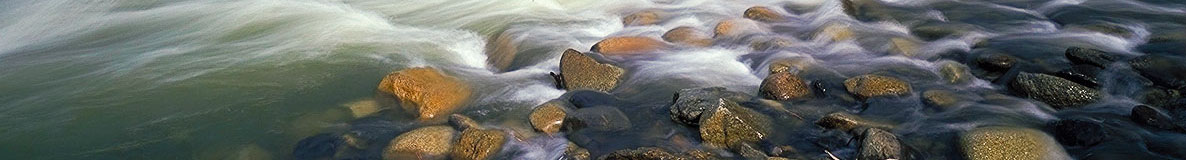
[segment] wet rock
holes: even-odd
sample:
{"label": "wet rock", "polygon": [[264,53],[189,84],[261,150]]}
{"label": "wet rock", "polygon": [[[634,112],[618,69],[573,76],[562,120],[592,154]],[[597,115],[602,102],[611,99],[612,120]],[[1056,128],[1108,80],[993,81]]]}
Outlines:
{"label": "wet rock", "polygon": [[1169,89],[1162,88],[1158,87],[1151,87],[1142,92],[1139,97],[1134,97],[1139,100],[1145,104],[1166,108],[1170,108],[1175,105],[1179,105],[1186,106],[1177,102],[1178,99],[1182,99],[1183,95],[1180,91]]}
{"label": "wet rock", "polygon": [[923,93],[923,95],[925,102],[936,106],[947,107],[953,106],[961,101],[953,92],[945,90],[928,90]]}
{"label": "wet rock", "polygon": [[768,70],[770,74],[781,73],[781,72],[796,73],[799,71],[807,70],[811,66],[815,65],[815,61],[808,57],[794,57],[792,58],[785,58],[773,60],[770,63]]}
{"label": "wet rock", "polygon": [[690,125],[698,125],[704,111],[723,106],[728,101],[743,101],[748,99],[748,96],[743,93],[729,91],[722,87],[707,87],[705,88],[683,89],[677,92],[675,96],[675,100],[670,109],[671,116],[674,121]]}
{"label": "wet rock", "polygon": [[1022,72],[1009,84],[1011,90],[1024,97],[1032,99],[1046,103],[1058,109],[1072,107],[1076,107],[1093,103],[1097,101],[1101,98],[1101,94],[1096,90],[1073,82],[1068,80],[1049,75],[1043,74],[1028,73]]}
{"label": "wet rock", "polygon": [[1143,76],[1151,80],[1156,84],[1173,89],[1182,90],[1186,90],[1186,63],[1186,59],[1175,57],[1156,55],[1144,55],[1131,60],[1129,62],[1133,69],[1137,70]]}
{"label": "wet rock", "polygon": [[487,62],[500,71],[507,71],[511,65],[518,53],[518,46],[511,32],[504,31],[498,33],[496,37],[491,37],[488,41],[485,52],[487,56]]}
{"label": "wet rock", "polygon": [[382,108],[376,100],[372,99],[366,99],[362,100],[359,100],[342,105],[347,107],[351,112],[354,118],[360,118],[368,116],[378,112],[382,110]]}
{"label": "wet rock", "polygon": [[1182,131],[1186,131],[1182,127],[1175,124],[1173,118],[1163,110],[1159,108],[1146,105],[1141,105],[1134,107],[1131,113],[1131,117],[1133,121],[1139,124],[1161,129],[1169,130]]}
{"label": "wet rock", "polygon": [[569,49],[563,53],[560,64],[560,69],[562,76],[564,86],[569,90],[577,90],[586,89],[607,92],[615,88],[620,78],[625,72],[623,69],[609,64],[600,63],[588,56],[575,50]]}
{"label": "wet rock", "polygon": [[1083,85],[1088,87],[1097,88],[1099,87],[1099,81],[1097,78],[1098,73],[1101,72],[1101,68],[1095,66],[1087,65],[1075,65],[1070,68],[1054,73],[1054,75]]}
{"label": "wet rock", "polygon": [[766,22],[781,22],[786,20],[780,13],[773,10],[771,8],[759,6],[755,6],[747,9],[744,13],[744,17],[749,19]]}
{"label": "wet rock", "polygon": [[657,23],[662,20],[660,16],[661,12],[657,10],[645,10],[641,11],[625,16],[622,20],[623,24],[627,26],[646,25],[652,25]]}
{"label": "wet rock", "polygon": [[457,130],[464,130],[472,128],[480,129],[483,128],[478,122],[467,116],[459,114],[451,114],[448,123],[455,128]]}
{"label": "wet rock", "polygon": [[751,43],[750,44],[751,49],[759,51],[763,50],[767,50],[780,48],[789,47],[794,43],[787,39],[779,37],[759,36],[758,38],[754,38],[750,39]]}
{"label": "wet rock", "polygon": [[772,148],[770,152],[769,152],[771,156],[780,157],[793,157],[798,155],[801,154],[799,151],[792,146],[786,145],[782,146],[777,146]]}
{"label": "wet rock", "polygon": [[845,86],[847,91],[861,98],[868,98],[884,96],[897,96],[906,95],[911,92],[911,88],[909,84],[899,79],[891,77],[876,75],[864,75],[850,78],[844,81]]}
{"label": "wet rock", "polygon": [[722,159],[715,156],[710,152],[705,151],[701,150],[691,150],[684,153],[683,152],[683,156],[687,157],[687,159],[692,160],[711,160]]}
{"label": "wet rock", "polygon": [[564,158],[572,160],[587,160],[590,158],[590,154],[588,150],[579,146],[574,143],[573,144],[570,140],[567,145],[564,154]]}
{"label": "wet rock", "polygon": [[742,19],[729,19],[719,22],[714,28],[714,37],[720,38],[721,37],[737,37],[745,35],[754,33],[761,32],[762,27],[756,23],[750,20]]}
{"label": "wet rock", "polygon": [[1055,142],[1051,137],[1040,131],[1026,128],[1004,127],[984,127],[971,130],[961,136],[961,140],[960,144],[966,158],[970,160],[1041,160],[1070,159],[1062,147]]}
{"label": "wet rock", "polygon": [[830,23],[822,27],[815,35],[815,37],[825,36],[829,38],[834,41],[841,41],[853,39],[855,34],[851,28],[847,24],[837,23]]}
{"label": "wet rock", "polygon": [[1085,25],[1078,26],[1075,28],[1080,28],[1101,33],[1119,37],[1124,38],[1130,38],[1134,37],[1134,32],[1126,28],[1119,24],[1103,22],[1104,23],[1100,23]]}
{"label": "wet rock", "polygon": [[1107,68],[1108,65],[1114,62],[1118,58],[1109,53],[1100,50],[1077,47],[1069,47],[1065,52],[1065,57],[1073,63],[1076,64],[1082,64],[1091,65],[1102,68]]}
{"label": "wet rock", "polygon": [[542,104],[534,109],[530,115],[529,114],[529,119],[531,124],[535,130],[549,134],[553,134],[559,132],[563,124],[568,111],[560,102],[553,101]]}
{"label": "wet rock", "polygon": [[435,69],[431,68],[411,68],[395,72],[388,75],[381,81],[378,88],[381,92],[393,95],[394,97],[398,98],[404,110],[413,113],[422,121],[428,121],[443,120],[436,117],[448,115],[461,108],[468,99],[471,93],[469,85],[453,77],[446,75]]}
{"label": "wet rock", "polygon": [[563,125],[570,128],[587,128],[600,131],[617,131],[629,129],[632,125],[629,118],[622,112],[616,108],[605,106],[598,106],[600,107],[579,108],[573,115],[573,122],[571,126],[568,123]]}
{"label": "wet rock", "polygon": [[726,147],[744,143],[754,143],[766,138],[771,134],[771,121],[769,117],[748,108],[745,108],[731,101],[724,101],[724,105],[705,111],[701,118],[699,129],[701,137],[705,143],[711,146]]}
{"label": "wet rock", "polygon": [[679,44],[694,46],[705,47],[712,45],[713,41],[710,36],[692,27],[684,26],[674,28],[662,35],[663,40],[674,43]]}
{"label": "wet rock", "polygon": [[896,135],[890,132],[881,129],[873,128],[865,128],[862,134],[863,136],[860,141],[860,149],[858,155],[859,159],[877,160],[892,159],[900,159],[903,157],[901,144]]}
{"label": "wet rock", "polygon": [[600,53],[607,56],[625,56],[653,52],[662,49],[666,47],[666,43],[649,37],[611,37],[602,40],[592,46],[591,51]]}
{"label": "wet rock", "polygon": [[1062,144],[1070,146],[1093,146],[1105,140],[1110,134],[1106,128],[1101,123],[1091,120],[1078,118],[1074,119],[1066,119],[1055,122],[1050,125],[1054,132],[1056,139]]}
{"label": "wet rock", "polygon": [[297,159],[320,159],[333,157],[339,150],[339,146],[344,143],[340,136],[327,133],[323,133],[300,140],[297,144],[292,153],[292,156]]}
{"label": "wet rock", "polygon": [[507,134],[499,130],[489,129],[482,129],[470,128],[461,133],[460,138],[454,146],[451,156],[452,160],[482,160],[489,159],[502,149],[503,144],[507,141]]}
{"label": "wet rock", "polygon": [[986,55],[981,56],[976,59],[976,62],[979,67],[988,71],[1000,72],[1004,72],[1008,70],[1013,67],[1017,60],[1012,56],[1004,54],[998,53],[991,53]]}
{"label": "wet rock", "polygon": [[456,131],[452,128],[448,126],[431,126],[424,127],[407,132],[391,140],[389,146],[383,150],[383,158],[387,160],[402,159],[422,157],[432,159],[442,159],[450,153],[451,148],[453,148],[453,141]]}
{"label": "wet rock", "polygon": [[801,98],[810,96],[811,92],[807,85],[807,83],[796,75],[785,72],[771,74],[760,84],[759,93],[765,98],[775,100],[788,100]]}
{"label": "wet rock", "polygon": [[603,160],[670,160],[685,159],[678,156],[660,148],[652,147],[642,147],[640,148],[634,149],[618,150],[603,156],[598,159]]}
{"label": "wet rock", "polygon": [[931,41],[951,36],[963,36],[967,35],[971,32],[978,30],[981,30],[979,26],[969,24],[965,23],[951,22],[931,22],[921,24],[911,29],[911,33],[927,41]]}
{"label": "wet rock", "polygon": [[583,90],[576,91],[571,91],[567,93],[569,104],[575,107],[579,108],[583,108],[599,106],[614,106],[619,103],[620,100],[615,96],[608,93],[603,92],[599,91]]}
{"label": "wet rock", "polygon": [[889,44],[890,45],[889,52],[892,54],[901,55],[907,57],[914,57],[919,51],[919,42],[905,38],[895,37],[890,39]]}
{"label": "wet rock", "polygon": [[270,160],[274,159],[272,155],[265,149],[255,144],[251,144],[238,147],[237,151],[232,153],[232,154],[222,158],[224,159],[235,160]]}
{"label": "wet rock", "polygon": [[962,84],[966,83],[971,82],[974,77],[969,70],[968,67],[960,63],[953,61],[946,60],[940,62],[940,67],[939,72],[944,79],[948,84]]}
{"label": "wet rock", "polygon": [[746,159],[755,160],[763,160],[769,158],[766,154],[759,150],[754,147],[753,145],[743,143],[741,144],[737,144],[736,146],[730,147],[735,153],[739,154],[742,158]]}
{"label": "wet rock", "polygon": [[828,129],[834,129],[844,131],[851,131],[858,128],[868,128],[891,129],[894,127],[890,125],[863,119],[857,115],[853,115],[846,112],[834,112],[826,115],[822,118],[815,122],[815,124]]}

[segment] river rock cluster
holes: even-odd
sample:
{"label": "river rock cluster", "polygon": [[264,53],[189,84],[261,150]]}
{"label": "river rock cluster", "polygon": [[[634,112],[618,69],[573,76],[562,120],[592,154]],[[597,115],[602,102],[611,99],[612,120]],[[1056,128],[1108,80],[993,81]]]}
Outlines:
{"label": "river rock cluster", "polygon": [[[838,73],[808,58],[783,58],[771,61],[759,75],[765,76],[755,90],[737,90],[724,86],[679,89],[662,96],[671,98],[659,103],[639,102],[619,97],[617,93],[634,90],[620,87],[633,71],[620,62],[623,57],[635,57],[680,47],[707,47],[738,39],[754,40],[748,46],[755,50],[789,46],[795,42],[777,37],[755,38],[762,25],[789,21],[790,12],[777,7],[755,6],[737,14],[739,19],[722,20],[713,28],[677,27],[658,37],[627,36],[605,38],[584,52],[574,49],[560,50],[559,71],[551,75],[558,88],[568,91],[563,96],[532,107],[529,114],[509,118],[522,124],[517,126],[490,119],[476,120],[458,112],[466,109],[472,86],[444,71],[427,67],[398,70],[383,78],[378,87],[381,109],[365,113],[403,111],[395,115],[418,119],[411,124],[361,118],[344,132],[314,136],[301,141],[292,154],[299,159],[443,159],[470,160],[515,158],[514,144],[531,143],[532,137],[562,137],[568,140],[557,148],[564,159],[876,159],[1108,159],[1122,157],[1125,151],[1148,150],[1126,156],[1165,159],[1186,157],[1186,140],[1172,139],[1159,142],[1157,134],[1186,134],[1186,60],[1176,56],[1123,54],[1076,46],[1065,48],[1061,60],[1068,65],[1055,69],[1044,68],[1039,62],[1020,56],[998,52],[977,54],[963,59],[930,59],[937,64],[933,69],[889,66],[858,73]],[[907,123],[906,117],[991,107],[985,104],[1001,105],[1022,104],[1053,118],[1037,119],[1004,117],[1009,123],[961,124],[959,131],[934,133],[923,130],[944,124]],[[625,26],[653,25],[673,16],[661,10],[645,10],[622,17]],[[815,36],[836,41],[855,40],[858,29],[841,23],[822,26]],[[917,57],[920,40],[913,38],[886,39],[890,56]],[[1100,76],[1109,73],[1126,71],[1143,85],[1134,91],[1115,91],[1103,88],[1120,78]],[[1091,117],[1060,117],[1060,113],[1101,107],[1130,111],[1126,114]],[[862,1],[843,0],[844,11],[848,16],[865,17],[871,12]],[[1113,92],[1137,92],[1132,104],[1100,103],[1119,94]],[[975,84],[993,86],[986,89],[947,86],[967,86]],[[1144,128],[1156,133],[1128,132],[1133,128]],[[1139,140],[1145,143],[1125,145],[1105,145]],[[938,152],[953,153],[958,156],[932,156]],[[959,118],[936,120],[960,123]],[[818,106],[842,106],[831,110]],[[374,116],[393,116],[389,114],[363,114]],[[1132,146],[1120,150],[1115,146]],[[966,115],[971,118],[985,115]]]}

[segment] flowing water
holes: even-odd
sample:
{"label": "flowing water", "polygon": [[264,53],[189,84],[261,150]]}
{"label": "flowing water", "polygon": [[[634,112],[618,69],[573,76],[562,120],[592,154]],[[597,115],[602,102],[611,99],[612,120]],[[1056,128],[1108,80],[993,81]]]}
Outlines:
{"label": "flowing water", "polygon": [[[642,57],[610,58],[628,72],[614,93],[624,105],[637,106],[639,111],[626,110],[638,129],[663,124],[661,128],[615,135],[626,141],[588,146],[595,156],[614,150],[642,146],[676,146],[668,134],[689,134],[694,140],[694,129],[670,121],[664,109],[677,89],[718,86],[755,95],[772,59],[803,56],[827,69],[816,74],[805,74],[805,80],[835,82],[866,73],[887,71],[910,82],[915,92],[900,99],[876,100],[865,103],[831,99],[783,103],[801,113],[808,124],[788,124],[780,141],[799,147],[808,158],[823,155],[826,147],[845,158],[854,153],[853,147],[818,145],[832,137],[808,123],[831,111],[861,111],[861,115],[893,122],[900,126],[894,131],[924,159],[948,159],[960,157],[954,134],[979,126],[1008,125],[1041,128],[1042,124],[1072,116],[1125,117],[1137,101],[1140,76],[1126,67],[1112,67],[1101,74],[1105,100],[1074,110],[1055,110],[1036,101],[1010,96],[1002,87],[983,77],[963,85],[946,85],[938,73],[940,59],[969,63],[980,53],[998,52],[1020,57],[1040,71],[1056,71],[1069,65],[1062,52],[1072,46],[1095,48],[1128,57],[1150,54],[1182,55],[1186,50],[1186,0],[859,0],[861,13],[850,17],[838,0],[747,1],[743,0],[657,0],[649,1],[575,0],[398,1],[385,0],[0,0],[0,159],[290,159],[297,142],[306,137],[378,124],[387,139],[418,124],[410,118],[387,113],[374,123],[354,119],[347,107],[372,104],[378,82],[389,72],[412,67],[433,67],[466,81],[475,92],[463,113],[490,125],[518,129],[532,108],[564,94],[547,74],[558,71],[559,55],[567,48],[585,51],[605,37],[642,36],[657,38],[674,27],[691,26],[708,33],[722,20],[741,19],[742,12],[752,6],[769,6],[787,17],[785,22],[756,22],[741,29],[758,36],[719,40],[711,47],[675,47]],[[505,158],[541,159],[558,157],[566,140],[584,142],[606,138],[543,136],[509,143]],[[936,109],[921,102],[922,90],[952,89],[978,100],[951,108]],[[503,34],[519,52],[505,69],[487,63],[488,41]],[[1186,146],[1186,134],[1149,130],[1126,121],[1117,123],[1148,141],[1167,141],[1171,147]],[[623,26],[622,17],[643,10],[662,10],[663,20],[655,25]],[[1166,151],[1150,142],[1152,147],[1123,150],[1134,155],[1154,155],[1164,158],[1184,158],[1181,149]],[[914,49],[910,56],[894,56],[894,41],[908,40]],[[772,37],[788,40],[784,46],[755,48],[751,43]],[[1092,151],[1067,146],[1068,152],[1078,159]],[[655,125],[638,121],[655,120]]]}

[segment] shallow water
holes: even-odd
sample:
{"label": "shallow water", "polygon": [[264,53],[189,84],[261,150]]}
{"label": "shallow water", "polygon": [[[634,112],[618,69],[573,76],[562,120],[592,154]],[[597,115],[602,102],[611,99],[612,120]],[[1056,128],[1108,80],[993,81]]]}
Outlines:
{"label": "shallow water", "polygon": [[[463,113],[491,126],[520,129],[532,107],[562,96],[566,91],[554,88],[549,72],[557,72],[561,52],[568,48],[585,51],[605,37],[626,36],[658,37],[672,28],[688,25],[709,34],[718,21],[741,18],[742,12],[753,6],[770,6],[787,16],[786,22],[756,22],[746,30],[748,36],[719,38],[712,47],[676,47],[639,57],[609,58],[628,72],[612,94],[620,99],[609,104],[635,107],[625,111],[633,126],[621,132],[569,134],[594,136],[541,137],[511,142],[505,158],[541,159],[558,157],[565,140],[585,143],[618,137],[632,137],[587,147],[595,156],[619,149],[654,146],[676,149],[690,147],[671,137],[696,138],[695,129],[670,121],[665,109],[678,89],[718,86],[755,95],[772,59],[804,56],[824,67],[803,75],[810,81],[836,84],[850,77],[879,71],[908,80],[915,92],[902,98],[870,100],[864,103],[834,97],[781,103],[804,117],[805,122],[781,124],[773,141],[794,145],[809,157],[824,155],[823,148],[849,158],[855,147],[820,145],[837,137],[809,123],[827,113],[844,110],[899,125],[893,131],[923,159],[960,159],[955,134],[980,126],[1005,125],[1039,128],[1058,119],[1088,115],[1128,129],[1137,139],[1170,141],[1169,148],[1185,146],[1186,134],[1153,130],[1126,121],[1144,80],[1124,63],[1112,64],[1100,77],[1105,100],[1078,109],[1056,110],[1040,102],[1012,96],[989,78],[958,85],[947,85],[938,74],[939,60],[951,60],[971,65],[977,55],[1001,52],[1024,59],[1029,71],[1054,72],[1070,65],[1062,51],[1071,46],[1094,48],[1129,57],[1151,54],[1186,56],[1186,0],[999,0],[977,1],[919,0],[857,0],[866,7],[855,17],[846,15],[839,0],[756,1],[672,0],[634,1],[579,0],[573,1],[527,0],[487,1],[287,0],[199,1],[195,0],[0,0],[0,144],[0,159],[290,159],[298,140],[322,133],[375,131],[379,140],[418,126],[407,114],[389,113],[354,121],[348,106],[365,105],[376,96],[375,86],[389,72],[412,67],[434,67],[468,82],[476,91]],[[506,34],[519,52],[503,70],[487,62],[490,38]],[[937,108],[921,102],[922,90],[949,89],[976,99],[951,108]],[[657,25],[623,26],[622,16],[653,8],[667,13]],[[1104,144],[1134,154],[1183,159],[1182,151],[1155,152],[1165,143],[1150,143],[1151,147],[1133,149],[1119,144]],[[902,38],[918,44],[913,56],[894,56],[890,38]],[[791,44],[769,48],[752,48],[750,43],[772,37],[787,39]],[[848,27],[852,38],[836,40],[833,31],[820,31],[835,24]],[[1067,152],[1076,158],[1092,151],[1067,146]]]}

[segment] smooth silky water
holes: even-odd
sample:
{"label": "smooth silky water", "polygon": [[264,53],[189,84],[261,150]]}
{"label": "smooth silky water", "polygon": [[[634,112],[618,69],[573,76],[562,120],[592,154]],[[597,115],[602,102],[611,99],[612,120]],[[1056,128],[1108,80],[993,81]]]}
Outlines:
{"label": "smooth silky water", "polygon": [[[957,134],[979,126],[1006,125],[1037,128],[1064,117],[1091,116],[1124,120],[1137,101],[1132,98],[1141,91],[1140,76],[1127,67],[1113,67],[1101,73],[1104,100],[1078,109],[1057,111],[1039,102],[1013,96],[989,79],[975,79],[970,84],[946,85],[938,74],[939,60],[952,60],[973,66],[973,58],[984,53],[1006,53],[1028,61],[1033,70],[1052,72],[1069,65],[1062,52],[1069,46],[1091,47],[1129,57],[1150,54],[1183,55],[1186,51],[1186,1],[1170,0],[863,0],[863,15],[849,17],[838,0],[745,1],[739,0],[657,0],[651,1],[563,0],[415,1],[369,0],[0,0],[0,159],[290,159],[299,140],[322,133],[370,130],[387,139],[420,125],[410,115],[397,110],[358,120],[349,114],[351,105],[375,105],[376,86],[387,73],[410,67],[434,67],[473,85],[474,95],[461,112],[489,126],[531,131],[524,123],[531,108],[565,94],[547,74],[558,71],[561,51],[570,48],[585,52],[602,38],[620,36],[658,37],[671,28],[689,25],[709,34],[720,20],[739,19],[747,7],[770,6],[787,16],[786,22],[762,23],[745,31],[789,40],[791,44],[772,48],[755,48],[748,44],[758,38],[724,39],[709,47],[677,47],[638,57],[608,58],[628,72],[606,104],[625,106],[630,128],[623,132],[589,133],[579,131],[573,136],[538,136],[509,142],[500,158],[553,159],[559,157],[567,140],[585,143],[595,157],[619,149],[653,146],[675,149],[699,148],[696,129],[671,121],[666,109],[678,89],[718,86],[755,95],[772,59],[804,56],[827,69],[803,75],[805,79],[836,84],[848,77],[875,72],[894,75],[912,83],[914,93],[895,99],[871,99],[864,103],[831,97],[782,103],[801,117],[776,117],[776,135],[769,140],[791,145],[808,157],[819,157],[826,150],[849,159],[857,149],[842,144],[848,139],[810,124],[825,114],[836,111],[860,112],[861,116],[898,124],[894,131],[919,159],[960,159]],[[519,52],[504,70],[487,63],[487,43],[498,35],[508,35]],[[951,89],[978,99],[955,107],[938,109],[921,102],[922,90]],[[667,13],[657,25],[623,26],[622,16],[653,8]],[[1128,121],[1119,123],[1132,134],[1172,142],[1186,142],[1186,134],[1148,130]],[[908,57],[889,54],[894,37],[918,40],[915,54]],[[1136,155],[1157,155],[1166,158],[1184,158],[1181,149],[1156,154],[1146,148],[1116,147]],[[853,39],[834,41],[833,30],[820,31],[831,25],[846,25]],[[959,33],[948,36],[930,36],[919,32],[923,26]],[[1117,33],[1102,33],[1084,26],[1108,23]],[[1065,146],[1074,157],[1090,151]],[[349,154],[375,158],[375,150]],[[978,95],[994,92],[1003,94],[995,97]]]}

